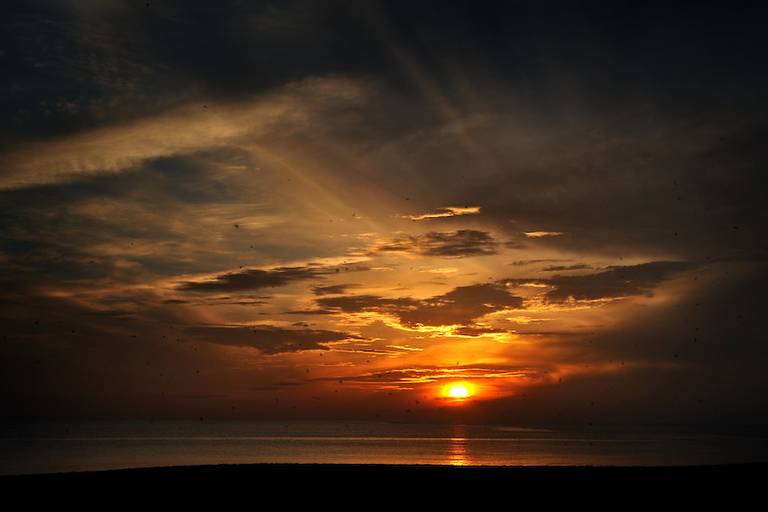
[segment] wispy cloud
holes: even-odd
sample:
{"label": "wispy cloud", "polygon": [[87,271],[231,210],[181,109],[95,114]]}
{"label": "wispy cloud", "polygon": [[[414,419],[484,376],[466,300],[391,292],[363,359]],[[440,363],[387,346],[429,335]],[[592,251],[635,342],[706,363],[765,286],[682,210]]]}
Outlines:
{"label": "wispy cloud", "polygon": [[496,379],[525,379],[539,374],[542,370],[526,367],[502,366],[485,365],[468,367],[464,366],[401,368],[353,376],[344,378],[346,382],[393,384],[435,383],[446,380],[469,379],[473,380]]}
{"label": "wispy cloud", "polygon": [[404,218],[416,221],[444,218],[468,215],[480,214],[480,207],[474,206],[459,207],[447,206],[449,207],[439,208],[436,212],[414,215],[403,215]]}
{"label": "wispy cloud", "polygon": [[288,84],[270,93],[266,93],[253,99],[236,103],[215,103],[203,99],[167,113],[45,141],[22,144],[2,156],[3,171],[0,175],[0,190],[69,180],[80,175],[120,172],[131,168],[148,159],[200,151],[204,149],[243,142],[245,136],[251,143],[288,125],[305,125],[321,117],[323,112],[340,104],[357,104],[365,98],[366,90],[363,84],[351,80],[336,78],[312,78]]}
{"label": "wispy cloud", "polygon": [[477,230],[464,229],[451,232],[431,232],[421,235],[410,235],[397,238],[379,245],[376,250],[380,252],[400,252],[418,254],[425,256],[433,256],[455,258],[474,256],[492,255],[497,253],[498,243],[490,233]]}
{"label": "wispy cloud", "polygon": [[256,326],[211,326],[191,327],[187,329],[186,333],[198,340],[217,344],[243,346],[255,348],[266,354],[272,354],[310,350],[328,350],[326,343],[350,339],[361,339],[355,335],[348,333],[324,330],[306,329],[287,329],[270,325],[260,325]]}
{"label": "wispy cloud", "polygon": [[551,231],[532,231],[528,232],[524,232],[525,236],[530,238],[534,238],[551,237],[560,236],[564,234],[563,232]]}
{"label": "wispy cloud", "polygon": [[[335,266],[316,264],[311,264],[306,266],[294,267],[281,267],[269,269],[245,269],[213,275],[199,280],[183,281],[177,285],[176,289],[185,292],[237,292],[285,286],[294,282],[320,278],[340,273],[342,269],[346,272],[367,270],[366,266],[354,265]],[[352,285],[337,285],[329,286],[330,290],[342,290]],[[323,288],[318,286],[319,294],[323,294]],[[328,290],[324,290],[328,293],[337,293]]]}

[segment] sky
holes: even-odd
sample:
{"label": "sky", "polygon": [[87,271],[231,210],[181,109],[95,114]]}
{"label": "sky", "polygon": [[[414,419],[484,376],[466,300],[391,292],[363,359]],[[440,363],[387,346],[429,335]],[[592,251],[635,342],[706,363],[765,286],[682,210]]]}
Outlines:
{"label": "sky", "polygon": [[[765,335],[767,191],[765,179],[767,9],[734,2],[652,2],[168,1],[31,0],[4,4],[0,47],[0,416],[11,418],[191,418],[455,421],[519,424],[763,424],[768,421]],[[472,391],[467,399],[447,397],[447,386],[462,382]]]}

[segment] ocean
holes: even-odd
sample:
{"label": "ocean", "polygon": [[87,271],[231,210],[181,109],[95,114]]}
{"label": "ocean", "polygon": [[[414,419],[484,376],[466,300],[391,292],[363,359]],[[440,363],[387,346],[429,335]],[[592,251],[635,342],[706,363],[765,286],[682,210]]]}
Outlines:
{"label": "ocean", "polygon": [[24,474],[100,470],[126,468],[208,464],[288,463],[491,465],[662,466],[763,462],[768,461],[768,436],[763,429],[713,430],[704,431],[676,427],[596,428],[524,428],[508,426],[406,424],[370,422],[154,421],[58,421],[29,424],[9,423],[0,425],[0,474]]}

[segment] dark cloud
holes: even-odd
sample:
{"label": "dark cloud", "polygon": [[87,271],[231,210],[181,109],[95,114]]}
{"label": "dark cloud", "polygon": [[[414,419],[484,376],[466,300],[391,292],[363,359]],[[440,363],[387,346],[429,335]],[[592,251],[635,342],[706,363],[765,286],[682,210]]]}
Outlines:
{"label": "dark cloud", "polygon": [[551,291],[547,292],[546,297],[553,302],[560,302],[572,298],[582,300],[623,297],[641,295],[651,295],[655,287],[665,280],[678,273],[695,268],[696,264],[690,262],[658,261],[631,266],[621,266],[613,267],[606,271],[595,274],[578,276],[556,276],[546,281],[556,287]]}
{"label": "dark cloud", "polygon": [[40,2],[10,6],[6,14],[10,22],[2,26],[3,64],[7,72],[0,107],[3,117],[13,120],[16,133],[36,137],[65,133],[108,122],[121,122],[168,109],[193,98],[242,98],[306,76],[345,72],[369,72],[386,61],[383,50],[361,24],[361,9],[337,0],[322,6],[303,0],[247,4],[228,0],[214,7],[198,1],[186,2],[172,0],[158,3],[114,2],[84,5],[55,2]]}
{"label": "dark cloud", "polygon": [[316,295],[332,295],[345,293],[349,289],[357,285],[351,284],[336,284],[338,285],[319,286],[313,287],[313,293]]}
{"label": "dark cloud", "polygon": [[317,299],[318,305],[324,308],[332,308],[343,312],[354,313],[369,311],[390,312],[396,312],[407,308],[416,306],[419,302],[409,298],[388,298],[372,295],[356,295],[354,296],[346,296]]}
{"label": "dark cloud", "polygon": [[496,284],[476,284],[457,288],[443,295],[437,296],[421,301],[416,308],[404,311],[399,314],[402,321],[411,325],[438,325],[467,324],[489,313],[506,309],[517,309],[523,306],[522,298],[510,294],[505,286]]}
{"label": "dark cloud", "polygon": [[[404,78],[390,47],[394,42],[416,62],[427,61],[432,52],[451,55],[461,67],[477,68],[477,79],[493,78],[514,87],[525,100],[544,103],[536,86],[547,83],[548,63],[558,62],[567,77],[582,69],[572,80],[574,87],[596,89],[588,97],[616,102],[634,80],[643,89],[673,95],[689,102],[711,93],[715,83],[708,70],[720,71],[727,87],[744,80],[748,92],[766,80],[763,72],[746,73],[766,42],[760,28],[766,14],[756,6],[726,8],[716,4],[698,5],[694,11],[686,1],[672,6],[651,2],[637,8],[617,5],[606,8],[601,2],[554,2],[543,7],[531,2],[519,4],[461,2],[440,10],[441,2],[387,2],[375,6],[335,0],[319,4],[305,0],[247,3],[228,1],[213,6],[203,1],[165,1],[146,8],[143,3],[117,2],[86,7],[58,2],[19,3],[8,7],[7,18],[15,21],[3,26],[8,99],[1,104],[21,131],[34,133],[72,130],[110,118],[122,119],[164,107],[199,90],[210,96],[236,97],[272,87],[303,76],[331,73],[371,74]],[[449,69],[434,65],[428,70],[448,89]],[[40,128],[43,119],[52,126]],[[659,73],[647,73],[650,65]]]}
{"label": "dark cloud", "polygon": [[[675,153],[655,138],[651,128],[636,127],[624,135],[631,148],[614,141],[607,147],[593,141],[583,141],[580,164],[557,161],[555,157],[547,164],[538,162],[539,169],[492,177],[469,193],[486,196],[483,213],[496,220],[498,228],[511,235],[522,225],[532,225],[564,232],[563,236],[532,239],[528,243],[562,250],[597,253],[613,256],[635,253],[675,254],[682,258],[691,259],[704,256],[746,258],[765,249],[759,237],[760,226],[767,220],[765,212],[758,211],[760,202],[758,190],[764,188],[764,179],[758,169],[768,156],[764,147],[754,142],[766,133],[765,126],[747,113],[738,123],[751,126],[737,129],[724,120],[721,124],[712,121],[710,137],[694,136],[696,130],[679,130],[666,125],[662,129],[669,132],[665,139],[685,142],[689,149],[685,155]],[[558,145],[566,147],[572,135],[564,133]],[[596,160],[602,162],[587,169],[579,167]],[[615,137],[604,133],[600,140],[611,140]],[[658,169],[675,169],[672,176]],[[520,219],[519,223],[510,225],[508,218]],[[559,182],[559,187],[553,190],[552,180]],[[712,113],[713,118],[731,117]]]}
{"label": "dark cloud", "polygon": [[324,330],[304,329],[286,329],[279,327],[262,325],[251,327],[235,327],[209,326],[188,328],[186,332],[191,336],[201,341],[225,345],[245,346],[255,348],[266,354],[272,354],[310,350],[328,350],[324,343],[352,339],[360,339],[356,336],[348,333]]}
{"label": "dark cloud", "polygon": [[339,313],[337,310],[323,309],[309,309],[307,310],[299,310],[287,311],[283,314],[296,315],[331,315]]}
{"label": "dark cloud", "polygon": [[188,304],[198,306],[226,306],[230,305],[255,306],[270,304],[266,299],[270,297],[262,296],[256,296],[244,294],[233,296],[203,296],[192,299],[184,299],[174,298],[162,300],[163,304]]}
{"label": "dark cloud", "polygon": [[[570,363],[583,370],[558,382],[546,381],[526,392],[526,396],[501,400],[489,405],[491,417],[505,417],[525,422],[573,423],[578,422],[608,422],[642,424],[652,418],[672,424],[763,425],[768,419],[768,383],[764,370],[768,353],[765,349],[763,294],[768,287],[768,275],[763,265],[737,262],[710,267],[700,279],[694,293],[665,304],[643,309],[610,329],[585,336],[541,343],[541,350],[557,348]],[[613,365],[611,370],[599,371],[602,365]]]}
{"label": "dark cloud", "polygon": [[407,252],[419,254],[426,256],[453,257],[462,257],[492,255],[497,253],[497,242],[488,232],[466,229],[450,232],[431,232],[421,235],[409,236],[395,239],[379,246],[377,250],[383,252]]}
{"label": "dark cloud", "polygon": [[[702,270],[691,293],[654,309],[640,311],[612,329],[596,333],[591,338],[591,343],[599,357],[617,360],[636,361],[641,360],[650,364],[679,366],[702,373],[697,377],[706,381],[705,368],[712,372],[709,378],[721,381],[729,379],[757,379],[759,369],[767,362],[762,324],[763,312],[761,298],[768,287],[768,272],[762,263],[729,262],[711,265]],[[764,378],[761,385],[768,385]],[[741,368],[743,375],[737,375]]]}
{"label": "dark cloud", "polygon": [[468,325],[466,326],[462,326],[454,330],[453,333],[458,335],[474,337],[481,336],[485,334],[498,333],[503,333],[508,331],[501,329],[497,329],[489,327]]}
{"label": "dark cloud", "polygon": [[421,238],[418,245],[420,253],[429,256],[436,256],[453,257],[487,255],[495,254],[497,251],[497,243],[489,233],[475,230],[459,230],[452,233],[440,233],[434,232],[428,233]]}
{"label": "dark cloud", "polygon": [[548,278],[518,279],[508,279],[501,282],[513,285],[532,283],[549,285],[554,288],[545,293],[545,298],[552,302],[563,302],[570,299],[581,300],[589,300],[638,296],[650,296],[659,284],[677,274],[696,268],[701,265],[694,262],[676,261],[657,261],[629,266],[613,266],[604,271],[591,274],[573,276],[569,275],[558,275]]}
{"label": "dark cloud", "polygon": [[[392,384],[400,384],[411,386],[416,382],[439,382],[446,379],[466,379],[477,380],[507,378],[521,378],[534,376],[546,371],[546,367],[536,368],[521,366],[487,364],[487,365],[431,367],[422,367],[400,368],[357,375],[349,377],[345,377],[345,381],[350,382]],[[329,379],[317,379],[321,380],[331,380]]]}
{"label": "dark cloud", "polygon": [[458,287],[448,293],[421,300],[406,298],[387,298],[371,295],[346,296],[330,298],[321,298],[317,300],[318,305],[324,308],[336,308],[341,311],[351,313],[371,311],[394,314],[405,324],[411,326],[425,325],[430,326],[465,324],[471,324],[475,319],[499,310],[521,308],[523,304],[522,298],[510,294],[504,285],[488,283]]}
{"label": "dark cloud", "polygon": [[[321,278],[328,275],[339,273],[342,269],[346,272],[353,271],[363,271],[368,269],[363,265],[325,266],[317,264],[310,264],[302,267],[280,267],[266,270],[260,269],[247,269],[221,274],[210,279],[202,281],[190,281],[184,282],[177,286],[178,290],[188,292],[217,292],[228,291],[232,292],[247,291],[284,286],[300,281]],[[334,285],[327,288],[333,289]]]}
{"label": "dark cloud", "polygon": [[[161,393],[172,389],[184,394],[191,391],[212,392],[197,382],[182,377],[196,375],[194,370],[217,367],[221,361],[209,351],[190,345],[181,328],[189,319],[175,306],[155,306],[159,301],[136,299],[142,308],[107,309],[103,306],[87,305],[74,298],[50,296],[46,291],[27,288],[22,292],[4,286],[0,294],[0,369],[4,384],[0,394],[0,417],[48,417],[52,414],[67,417],[74,415],[94,416],[126,413],[137,414],[141,411],[162,414]],[[176,375],[178,387],[167,386],[168,375]],[[126,390],[128,381],[133,384]]]}
{"label": "dark cloud", "polygon": [[556,265],[548,266],[542,269],[543,271],[548,272],[553,272],[575,270],[580,270],[591,269],[592,267],[591,265],[583,264],[574,264],[572,265]]}
{"label": "dark cloud", "polygon": [[293,282],[317,278],[324,273],[318,269],[313,267],[287,267],[268,270],[254,269],[248,269],[236,272],[222,274],[209,280],[195,282],[189,281],[181,284],[176,288],[182,291],[193,292],[249,291],[265,288],[284,286]]}
{"label": "dark cloud", "polygon": [[550,263],[572,261],[569,259],[531,259],[527,260],[518,260],[509,264],[512,266],[523,266],[536,264],[541,263]]}

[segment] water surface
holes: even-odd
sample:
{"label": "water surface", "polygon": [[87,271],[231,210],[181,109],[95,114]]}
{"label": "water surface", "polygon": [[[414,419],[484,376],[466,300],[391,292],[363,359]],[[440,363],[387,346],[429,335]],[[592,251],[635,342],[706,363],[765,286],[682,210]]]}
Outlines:
{"label": "water surface", "polygon": [[768,438],[762,431],[751,429],[732,431],[694,431],[679,427],[609,428],[528,428],[468,425],[421,425],[362,422],[145,421],[94,422],[53,422],[30,424],[5,424],[0,427],[0,474],[34,473],[182,465],[264,463],[345,463],[487,465],[695,465],[768,461]]}

